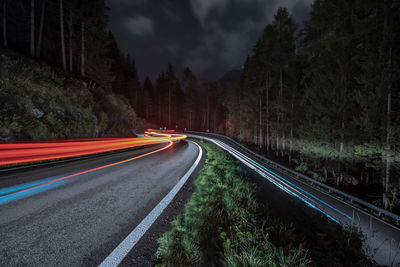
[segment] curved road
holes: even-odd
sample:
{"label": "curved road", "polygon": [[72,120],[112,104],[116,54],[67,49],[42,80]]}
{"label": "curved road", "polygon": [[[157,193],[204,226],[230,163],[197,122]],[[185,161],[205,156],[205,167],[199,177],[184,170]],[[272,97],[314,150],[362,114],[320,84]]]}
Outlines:
{"label": "curved road", "polygon": [[0,173],[0,199],[9,197],[7,189],[34,184],[37,180],[62,177],[81,172],[83,173],[52,185],[44,191],[39,190],[32,195],[22,198],[9,199],[0,205],[0,266],[60,266],[99,265],[160,202],[193,166],[200,153],[198,146],[191,142],[181,141],[169,148],[153,154],[117,165],[85,173],[86,170],[126,160],[162,148],[164,144],[88,158],[52,164],[40,167],[22,169],[11,172]]}

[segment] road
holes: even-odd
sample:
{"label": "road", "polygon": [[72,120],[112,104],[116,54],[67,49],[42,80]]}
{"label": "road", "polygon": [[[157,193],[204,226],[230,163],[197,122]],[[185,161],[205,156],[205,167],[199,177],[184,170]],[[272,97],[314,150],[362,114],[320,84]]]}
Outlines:
{"label": "road", "polygon": [[396,266],[400,265],[400,229],[381,220],[339,199],[285,173],[282,173],[279,169],[268,167],[262,162],[244,149],[244,147],[225,138],[214,135],[204,134],[193,132],[187,136],[189,137],[206,140],[210,142],[214,143],[231,154],[249,168],[250,168],[293,197],[300,199],[305,204],[323,214],[335,222],[344,225],[358,225],[363,232],[366,239],[365,244],[366,253],[372,257],[378,263],[383,265]]}
{"label": "road", "polygon": [[[169,143],[131,150],[30,168],[24,168],[9,172],[0,173],[0,266],[64,266],[97,265],[103,262],[132,233],[149,218],[160,204],[165,204],[166,196],[171,196],[172,189],[179,190],[178,184],[186,182],[180,178],[187,176],[198,161],[200,153],[197,145],[191,142],[181,141],[166,149],[160,150]],[[26,191],[19,192],[20,188],[27,188],[34,193],[15,198],[9,199],[11,193],[21,194]],[[31,188],[36,182],[58,181],[38,188]],[[140,156],[153,151],[159,151],[144,157]],[[5,196],[9,200],[1,202]],[[70,177],[59,181],[61,177]]]}

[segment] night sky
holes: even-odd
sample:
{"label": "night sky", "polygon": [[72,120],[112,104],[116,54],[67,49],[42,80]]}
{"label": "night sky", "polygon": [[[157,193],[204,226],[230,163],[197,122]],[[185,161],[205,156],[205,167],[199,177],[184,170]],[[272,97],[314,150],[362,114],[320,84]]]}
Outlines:
{"label": "night sky", "polygon": [[307,18],[312,0],[187,0],[106,0],[109,8],[110,29],[114,34],[122,51],[129,54],[135,59],[139,74],[142,80],[147,75],[154,78],[162,71],[166,70],[167,64],[172,63],[179,78],[185,66],[189,66],[202,81],[216,81],[227,71],[240,68],[257,40],[261,35],[265,26],[272,21],[273,15],[280,6],[286,6],[296,22],[301,26],[303,22]]}

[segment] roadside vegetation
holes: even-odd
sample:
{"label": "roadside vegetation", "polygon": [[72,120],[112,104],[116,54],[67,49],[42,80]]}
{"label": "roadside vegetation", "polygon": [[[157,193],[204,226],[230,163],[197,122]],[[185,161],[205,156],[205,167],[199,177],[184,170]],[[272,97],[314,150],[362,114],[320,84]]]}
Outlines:
{"label": "roadside vegetation", "polygon": [[[257,191],[255,185],[248,180],[242,169],[230,155],[210,143],[201,143],[208,153],[205,165],[195,182],[196,190],[187,204],[184,212],[175,219],[171,230],[163,234],[159,241],[157,256],[160,262],[158,266],[312,266],[321,264],[321,254],[309,250],[320,245],[322,250],[332,245],[326,238],[332,238],[337,244],[336,248],[331,247],[335,252],[326,252],[329,262],[337,264],[352,263],[352,266],[366,266],[366,261],[361,249],[362,245],[359,232],[354,229],[334,231],[322,238],[313,237],[308,240],[304,238],[303,233],[298,233],[293,224],[284,224],[279,217],[273,216],[265,205],[259,204],[256,197]],[[332,254],[341,256],[332,259]]]}
{"label": "roadside vegetation", "polygon": [[0,141],[7,142],[24,140],[40,140],[70,138],[97,137],[106,136],[133,136],[138,123],[134,111],[126,99],[99,85],[92,87],[83,79],[72,74],[68,74],[45,63],[28,58],[10,50],[0,50]]}
{"label": "roadside vegetation", "polygon": [[311,6],[309,17],[300,28],[286,8],[279,8],[271,23],[267,25],[246,62],[239,82],[230,88],[227,103],[229,127],[224,133],[244,143],[250,143],[269,155],[278,157],[283,161],[288,161],[292,167],[314,178],[396,213],[400,212],[399,192],[400,160],[399,148],[400,138],[400,90],[394,90],[399,87],[400,41],[400,4],[393,1],[377,1],[315,0]]}

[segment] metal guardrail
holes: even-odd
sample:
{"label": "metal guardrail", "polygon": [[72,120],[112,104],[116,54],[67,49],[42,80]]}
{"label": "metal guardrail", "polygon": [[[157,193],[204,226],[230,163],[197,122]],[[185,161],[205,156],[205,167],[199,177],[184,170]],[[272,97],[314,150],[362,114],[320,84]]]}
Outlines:
{"label": "metal guardrail", "polygon": [[219,134],[191,131],[186,131],[189,133],[214,136],[224,139],[226,139],[238,146],[244,150],[248,153],[261,160],[286,171],[291,174],[306,180],[312,184],[316,184],[321,187],[329,191],[329,192],[333,192],[342,197],[349,200],[351,204],[352,203],[356,203],[360,205],[378,212],[378,216],[379,215],[383,214],[393,219],[398,223],[400,223],[400,215],[395,214],[391,212],[376,206],[370,203],[351,195],[332,187],[318,181],[303,174],[293,170],[273,161],[268,159],[264,156],[260,155],[244,146],[231,138],[227,136]]}

